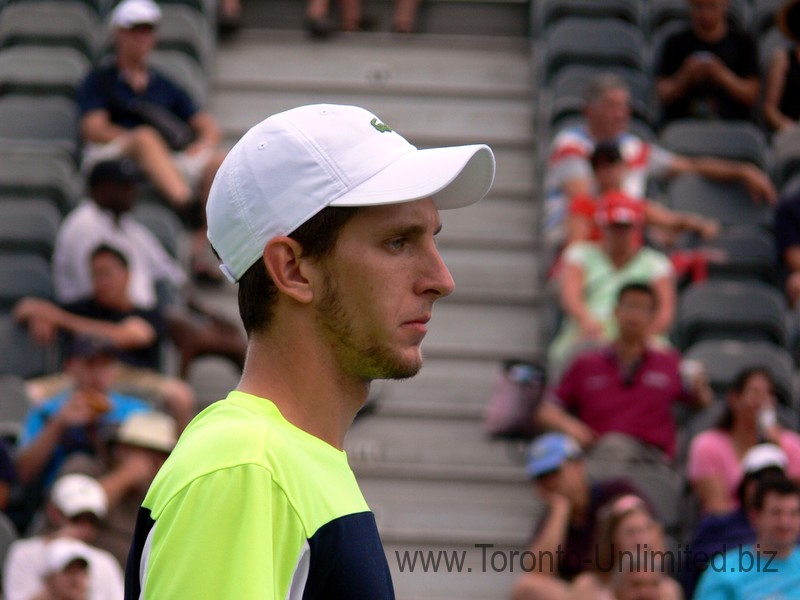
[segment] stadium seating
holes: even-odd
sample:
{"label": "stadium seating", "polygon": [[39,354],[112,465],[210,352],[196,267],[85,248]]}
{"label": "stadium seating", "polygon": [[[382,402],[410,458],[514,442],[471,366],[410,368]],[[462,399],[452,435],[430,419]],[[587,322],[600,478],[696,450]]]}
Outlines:
{"label": "stadium seating", "polygon": [[710,121],[690,119],[684,119],[671,122],[660,132],[660,142],[666,148],[677,153],[692,156],[701,156],[708,155],[753,163],[763,169],[768,169],[768,146],[763,131],[752,123],[744,121]]}
{"label": "stadium seating", "polygon": [[32,46],[15,46],[0,50],[0,96],[11,94],[45,96],[60,95],[71,101],[74,97],[78,86],[90,68],[90,60],[78,50],[68,47]]}
{"label": "stadium seating", "polygon": [[23,326],[15,322],[11,314],[0,314],[0,346],[3,350],[0,354],[0,374],[10,374],[25,378],[42,375],[52,370],[57,363],[55,347],[46,349],[34,343]]}
{"label": "stadium seating", "polygon": [[669,183],[667,203],[674,210],[697,213],[717,220],[724,226],[753,226],[768,225],[771,221],[771,210],[763,201],[757,202],[753,200],[745,186],[737,181],[723,181],[711,180],[695,174],[686,174],[676,178]]}
{"label": "stadium seating", "polygon": [[560,20],[573,17],[615,19],[624,21],[640,27],[643,19],[643,4],[637,0],[608,0],[601,2],[593,0],[542,0],[533,3],[533,29],[534,35],[539,35]]}
{"label": "stadium seating", "polygon": [[721,252],[724,256],[713,258],[708,265],[708,276],[713,279],[754,280],[759,280],[765,283],[774,285],[777,281],[774,240],[767,230],[761,228],[744,226],[746,227],[732,227],[722,232],[720,236],[705,245],[710,249]]}
{"label": "stadium seating", "polygon": [[49,261],[52,255],[55,239],[61,219],[61,214],[55,205],[46,199],[25,198],[21,199],[9,199],[0,197],[0,248],[1,253],[35,254]]}

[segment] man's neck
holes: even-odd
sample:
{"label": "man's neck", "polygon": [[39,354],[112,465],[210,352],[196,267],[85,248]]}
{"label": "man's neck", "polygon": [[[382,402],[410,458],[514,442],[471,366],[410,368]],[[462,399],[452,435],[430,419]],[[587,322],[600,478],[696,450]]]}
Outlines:
{"label": "man's neck", "polygon": [[148,70],[147,63],[141,58],[123,55],[118,55],[116,61],[117,68],[123,78],[134,90],[138,91],[147,87],[148,79]]}
{"label": "man's neck", "polygon": [[345,436],[357,413],[366,401],[370,383],[357,380],[341,372],[336,366],[324,344],[302,343],[303,335],[285,331],[270,335],[254,336],[250,342],[243,374],[237,389],[271,401],[276,405],[285,419],[297,427],[339,449],[343,449]]}
{"label": "man's neck", "polygon": [[628,366],[640,360],[644,353],[646,346],[645,341],[640,338],[627,338],[620,337],[614,344],[614,350],[617,356],[619,362],[623,365]]}
{"label": "man's neck", "polygon": [[701,29],[693,27],[692,30],[695,36],[702,41],[708,43],[714,43],[719,41],[727,35],[728,27],[727,23],[724,19],[721,23],[714,27],[709,29]]}

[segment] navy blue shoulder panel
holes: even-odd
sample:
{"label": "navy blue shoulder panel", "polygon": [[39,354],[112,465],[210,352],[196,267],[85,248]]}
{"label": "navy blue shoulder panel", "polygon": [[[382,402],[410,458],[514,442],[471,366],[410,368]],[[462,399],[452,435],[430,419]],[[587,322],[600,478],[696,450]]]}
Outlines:
{"label": "navy blue shoulder panel", "polygon": [[376,525],[374,514],[368,511],[344,516],[327,523],[316,532],[309,541],[310,553],[310,569],[303,600],[395,600],[390,571]]}
{"label": "navy blue shoulder panel", "polygon": [[141,593],[140,581],[139,577],[140,571],[140,567],[147,538],[155,523],[151,516],[150,510],[140,506],[138,513],[136,524],[125,572],[125,600],[138,600]]}

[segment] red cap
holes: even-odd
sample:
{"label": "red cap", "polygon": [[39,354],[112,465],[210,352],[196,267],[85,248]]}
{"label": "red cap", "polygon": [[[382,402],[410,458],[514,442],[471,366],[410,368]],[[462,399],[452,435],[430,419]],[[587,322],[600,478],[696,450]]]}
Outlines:
{"label": "red cap", "polygon": [[644,206],[643,202],[635,200],[620,191],[613,191],[605,194],[600,198],[596,218],[599,225],[620,224],[627,224],[635,226],[642,224],[644,217]]}

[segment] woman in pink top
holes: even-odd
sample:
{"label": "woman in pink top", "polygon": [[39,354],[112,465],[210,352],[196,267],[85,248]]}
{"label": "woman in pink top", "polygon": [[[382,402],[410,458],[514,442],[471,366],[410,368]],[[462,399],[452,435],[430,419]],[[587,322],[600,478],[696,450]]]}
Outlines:
{"label": "woman in pink top", "polygon": [[716,427],[698,434],[690,444],[687,465],[687,476],[704,514],[725,514],[738,507],[736,491],[742,477],[741,459],[752,446],[762,442],[771,442],[780,446],[789,459],[787,474],[796,481],[800,480],[800,437],[797,433],[782,428],[777,422],[775,414],[774,382],[769,370],[758,367],[745,369],[735,379],[727,395],[727,409],[720,422]]}

